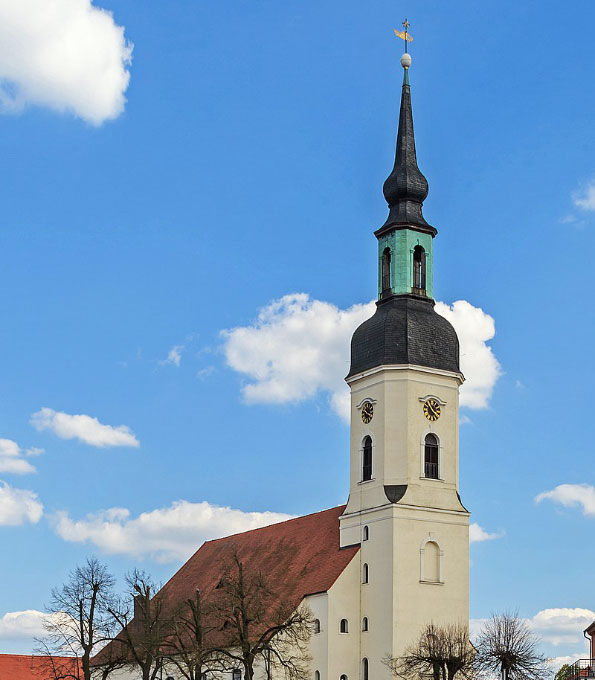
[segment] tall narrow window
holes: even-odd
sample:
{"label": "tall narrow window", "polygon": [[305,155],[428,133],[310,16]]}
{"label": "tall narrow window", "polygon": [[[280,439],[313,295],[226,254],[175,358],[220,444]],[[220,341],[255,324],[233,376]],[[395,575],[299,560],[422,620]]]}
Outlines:
{"label": "tall narrow window", "polygon": [[340,632],[343,633],[348,633],[348,623],[347,619],[342,619],[340,622]]}
{"label": "tall narrow window", "polygon": [[426,256],[423,246],[418,245],[414,248],[413,255],[413,288],[418,292],[425,292],[426,286]]}
{"label": "tall narrow window", "polygon": [[382,261],[382,294],[390,293],[391,289],[391,252],[389,248],[385,248],[383,252]]}
{"label": "tall narrow window", "polygon": [[424,580],[428,582],[440,582],[440,550],[438,545],[434,541],[429,541],[425,544],[424,553]]}
{"label": "tall narrow window", "polygon": [[242,676],[241,670],[239,669],[233,669],[232,674],[232,680],[241,680]]}
{"label": "tall narrow window", "polygon": [[320,680],[320,673],[317,669],[314,674],[314,680]]}
{"label": "tall narrow window", "polygon": [[369,629],[368,617],[363,617],[362,622],[362,630],[363,632],[367,632]]}
{"label": "tall narrow window", "polygon": [[319,618],[314,620],[313,630],[314,634],[317,634],[321,632],[321,627]]}
{"label": "tall narrow window", "polygon": [[424,460],[425,478],[439,479],[439,445],[437,437],[431,433],[425,436]]}
{"label": "tall narrow window", "polygon": [[369,528],[367,525],[363,527],[363,541],[365,541],[369,540]]}
{"label": "tall narrow window", "polygon": [[372,479],[372,440],[370,436],[366,436],[363,443],[362,468],[362,481],[367,481]]}
{"label": "tall narrow window", "polygon": [[363,657],[362,662],[362,680],[368,680],[368,659]]}

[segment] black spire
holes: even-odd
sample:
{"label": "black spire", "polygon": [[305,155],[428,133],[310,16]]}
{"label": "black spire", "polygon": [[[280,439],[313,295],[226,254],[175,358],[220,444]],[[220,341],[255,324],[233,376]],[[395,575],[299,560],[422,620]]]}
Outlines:
{"label": "black spire", "polygon": [[395,162],[393,170],[384,183],[383,192],[389,206],[390,212],[386,222],[376,234],[384,233],[391,228],[412,228],[435,235],[438,231],[426,222],[422,214],[422,204],[428,193],[428,182],[417,166],[410,88],[408,77],[408,68],[405,68],[402,90]]}

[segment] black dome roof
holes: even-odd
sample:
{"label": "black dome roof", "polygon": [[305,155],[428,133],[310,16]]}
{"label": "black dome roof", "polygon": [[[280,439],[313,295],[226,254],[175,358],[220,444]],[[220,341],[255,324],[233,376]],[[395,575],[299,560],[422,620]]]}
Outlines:
{"label": "black dome roof", "polygon": [[356,329],[351,341],[351,365],[348,377],[381,365],[410,364],[451,371],[459,372],[459,343],[455,330],[447,320],[434,311],[434,301],[408,296],[394,296],[379,302],[375,314]]}

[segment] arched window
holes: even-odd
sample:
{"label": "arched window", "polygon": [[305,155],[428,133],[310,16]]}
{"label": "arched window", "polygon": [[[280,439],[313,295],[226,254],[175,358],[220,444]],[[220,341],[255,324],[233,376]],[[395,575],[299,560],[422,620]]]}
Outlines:
{"label": "arched window", "polygon": [[369,528],[368,526],[364,526],[363,529],[363,541],[365,541],[369,540]]}
{"label": "arched window", "polygon": [[413,256],[413,288],[418,292],[425,292],[426,286],[426,255],[423,247],[419,245],[414,247]]}
{"label": "arched window", "polygon": [[429,541],[425,544],[423,556],[424,564],[423,563],[424,576],[423,580],[431,582],[440,582],[440,550],[438,544],[432,541]]}
{"label": "arched window", "polygon": [[317,669],[314,673],[314,680],[320,680],[320,673]]}
{"label": "arched window", "polygon": [[439,479],[439,445],[437,437],[433,434],[429,434],[425,436],[424,459],[424,473],[426,478]]}
{"label": "arched window", "polygon": [[347,619],[341,619],[340,624],[340,632],[343,633],[348,633],[348,623]]}
{"label": "arched window", "polygon": [[232,680],[241,680],[242,676],[241,670],[239,669],[233,669],[232,672]]}
{"label": "arched window", "polygon": [[363,632],[367,632],[369,628],[367,627],[369,626],[368,619],[367,617],[363,617],[362,622],[362,630]]}
{"label": "arched window", "polygon": [[362,662],[362,680],[368,680],[368,659],[363,657]]}
{"label": "arched window", "polygon": [[363,566],[362,575],[362,583],[367,584],[369,581],[369,567],[367,563],[366,562]]}
{"label": "arched window", "polygon": [[348,680],[348,676],[344,674],[343,673],[340,677],[340,680]]}
{"label": "arched window", "polygon": [[372,479],[372,440],[370,436],[366,436],[363,443],[362,468],[362,481],[367,481]]}
{"label": "arched window", "polygon": [[317,634],[321,632],[320,620],[319,619],[315,619],[314,622],[313,631],[316,635]]}
{"label": "arched window", "polygon": [[391,292],[391,252],[388,247],[383,251],[382,260],[382,279],[381,283],[382,287],[382,292],[383,294]]}

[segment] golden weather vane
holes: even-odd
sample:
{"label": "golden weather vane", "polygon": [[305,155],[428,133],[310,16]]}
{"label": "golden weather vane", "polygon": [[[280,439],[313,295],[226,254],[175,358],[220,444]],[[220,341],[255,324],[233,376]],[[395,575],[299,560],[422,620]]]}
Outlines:
{"label": "golden weather vane", "polygon": [[408,29],[410,24],[406,19],[402,24],[405,30],[401,31],[394,29],[395,35],[405,41],[405,54],[408,50],[408,42],[413,42],[413,37],[409,34]]}

